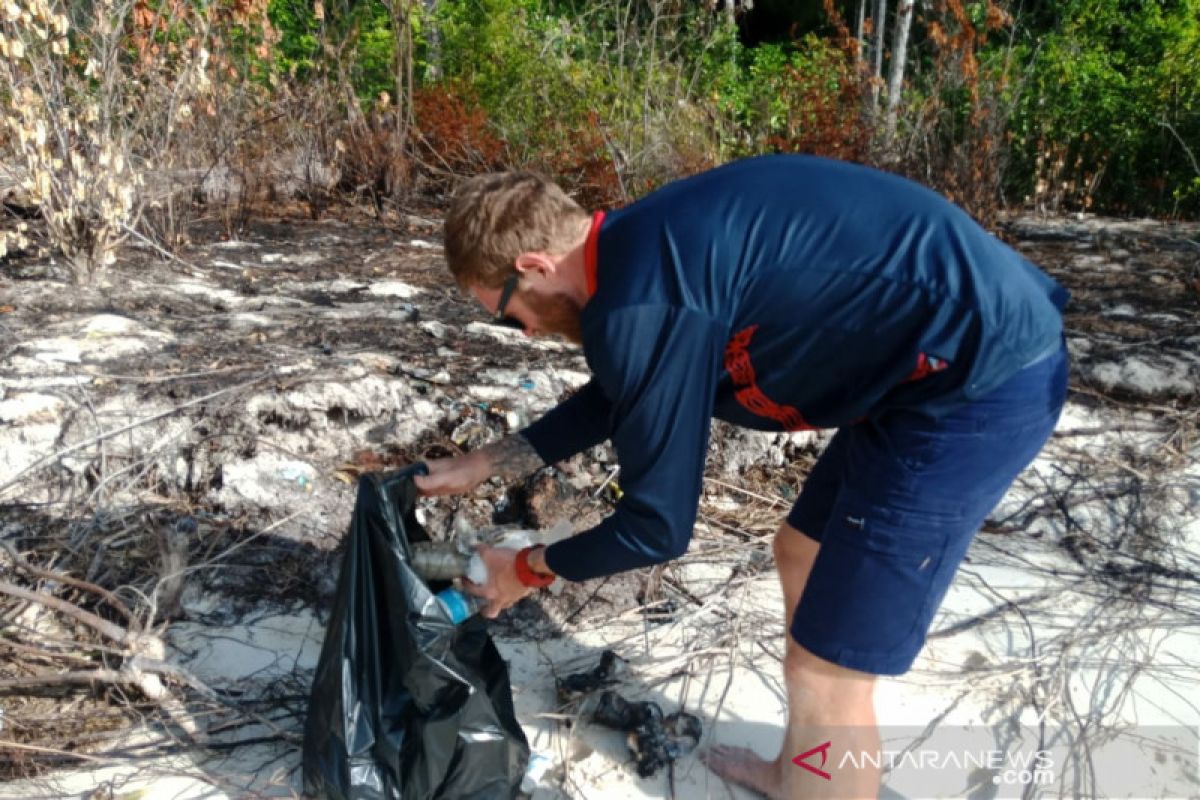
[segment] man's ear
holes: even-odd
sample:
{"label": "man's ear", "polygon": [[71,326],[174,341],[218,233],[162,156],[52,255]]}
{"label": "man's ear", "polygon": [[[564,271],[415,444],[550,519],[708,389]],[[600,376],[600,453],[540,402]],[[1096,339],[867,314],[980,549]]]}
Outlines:
{"label": "man's ear", "polygon": [[534,251],[520,253],[515,260],[515,269],[524,276],[534,274],[547,278],[556,272],[556,265],[551,257],[545,253]]}

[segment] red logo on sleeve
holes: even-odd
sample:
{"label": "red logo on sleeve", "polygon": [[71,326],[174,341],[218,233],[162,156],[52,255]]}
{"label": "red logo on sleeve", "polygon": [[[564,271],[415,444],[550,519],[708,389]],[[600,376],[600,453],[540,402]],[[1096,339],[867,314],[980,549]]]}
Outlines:
{"label": "red logo on sleeve", "polygon": [[741,405],[755,415],[771,419],[779,423],[788,431],[815,430],[814,426],[807,423],[797,408],[777,403],[766,396],[757,385],[755,372],[748,350],[749,344],[758,327],[754,325],[742,330],[735,334],[728,343],[725,350],[725,368],[730,375],[735,388],[735,397]]}

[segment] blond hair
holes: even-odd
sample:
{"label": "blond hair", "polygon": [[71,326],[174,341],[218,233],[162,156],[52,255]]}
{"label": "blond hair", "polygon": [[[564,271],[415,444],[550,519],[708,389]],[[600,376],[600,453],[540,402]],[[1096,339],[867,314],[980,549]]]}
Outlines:
{"label": "blond hair", "polygon": [[466,181],[456,191],[444,223],[445,256],[450,270],[461,289],[473,285],[496,289],[512,274],[516,257],[525,252],[541,252],[559,255],[568,252],[575,244],[590,216],[556,184],[537,174],[526,172],[504,172],[477,176]]}

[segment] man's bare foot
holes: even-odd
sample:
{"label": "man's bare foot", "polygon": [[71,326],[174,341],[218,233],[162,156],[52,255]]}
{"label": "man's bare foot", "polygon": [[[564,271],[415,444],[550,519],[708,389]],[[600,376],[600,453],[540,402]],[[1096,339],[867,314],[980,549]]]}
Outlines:
{"label": "man's bare foot", "polygon": [[725,745],[712,745],[699,756],[711,771],[726,780],[758,792],[771,800],[780,800],[782,796],[782,777],[778,761],[763,759],[750,749]]}

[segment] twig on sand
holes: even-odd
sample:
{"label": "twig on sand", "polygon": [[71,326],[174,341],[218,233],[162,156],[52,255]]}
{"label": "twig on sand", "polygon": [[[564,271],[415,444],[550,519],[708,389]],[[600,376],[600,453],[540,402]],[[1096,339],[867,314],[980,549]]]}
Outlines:
{"label": "twig on sand", "polygon": [[780,498],[775,498],[754,492],[712,477],[705,477],[704,481],[745,495],[755,499],[770,503],[774,505],[788,505],[788,502]]}

